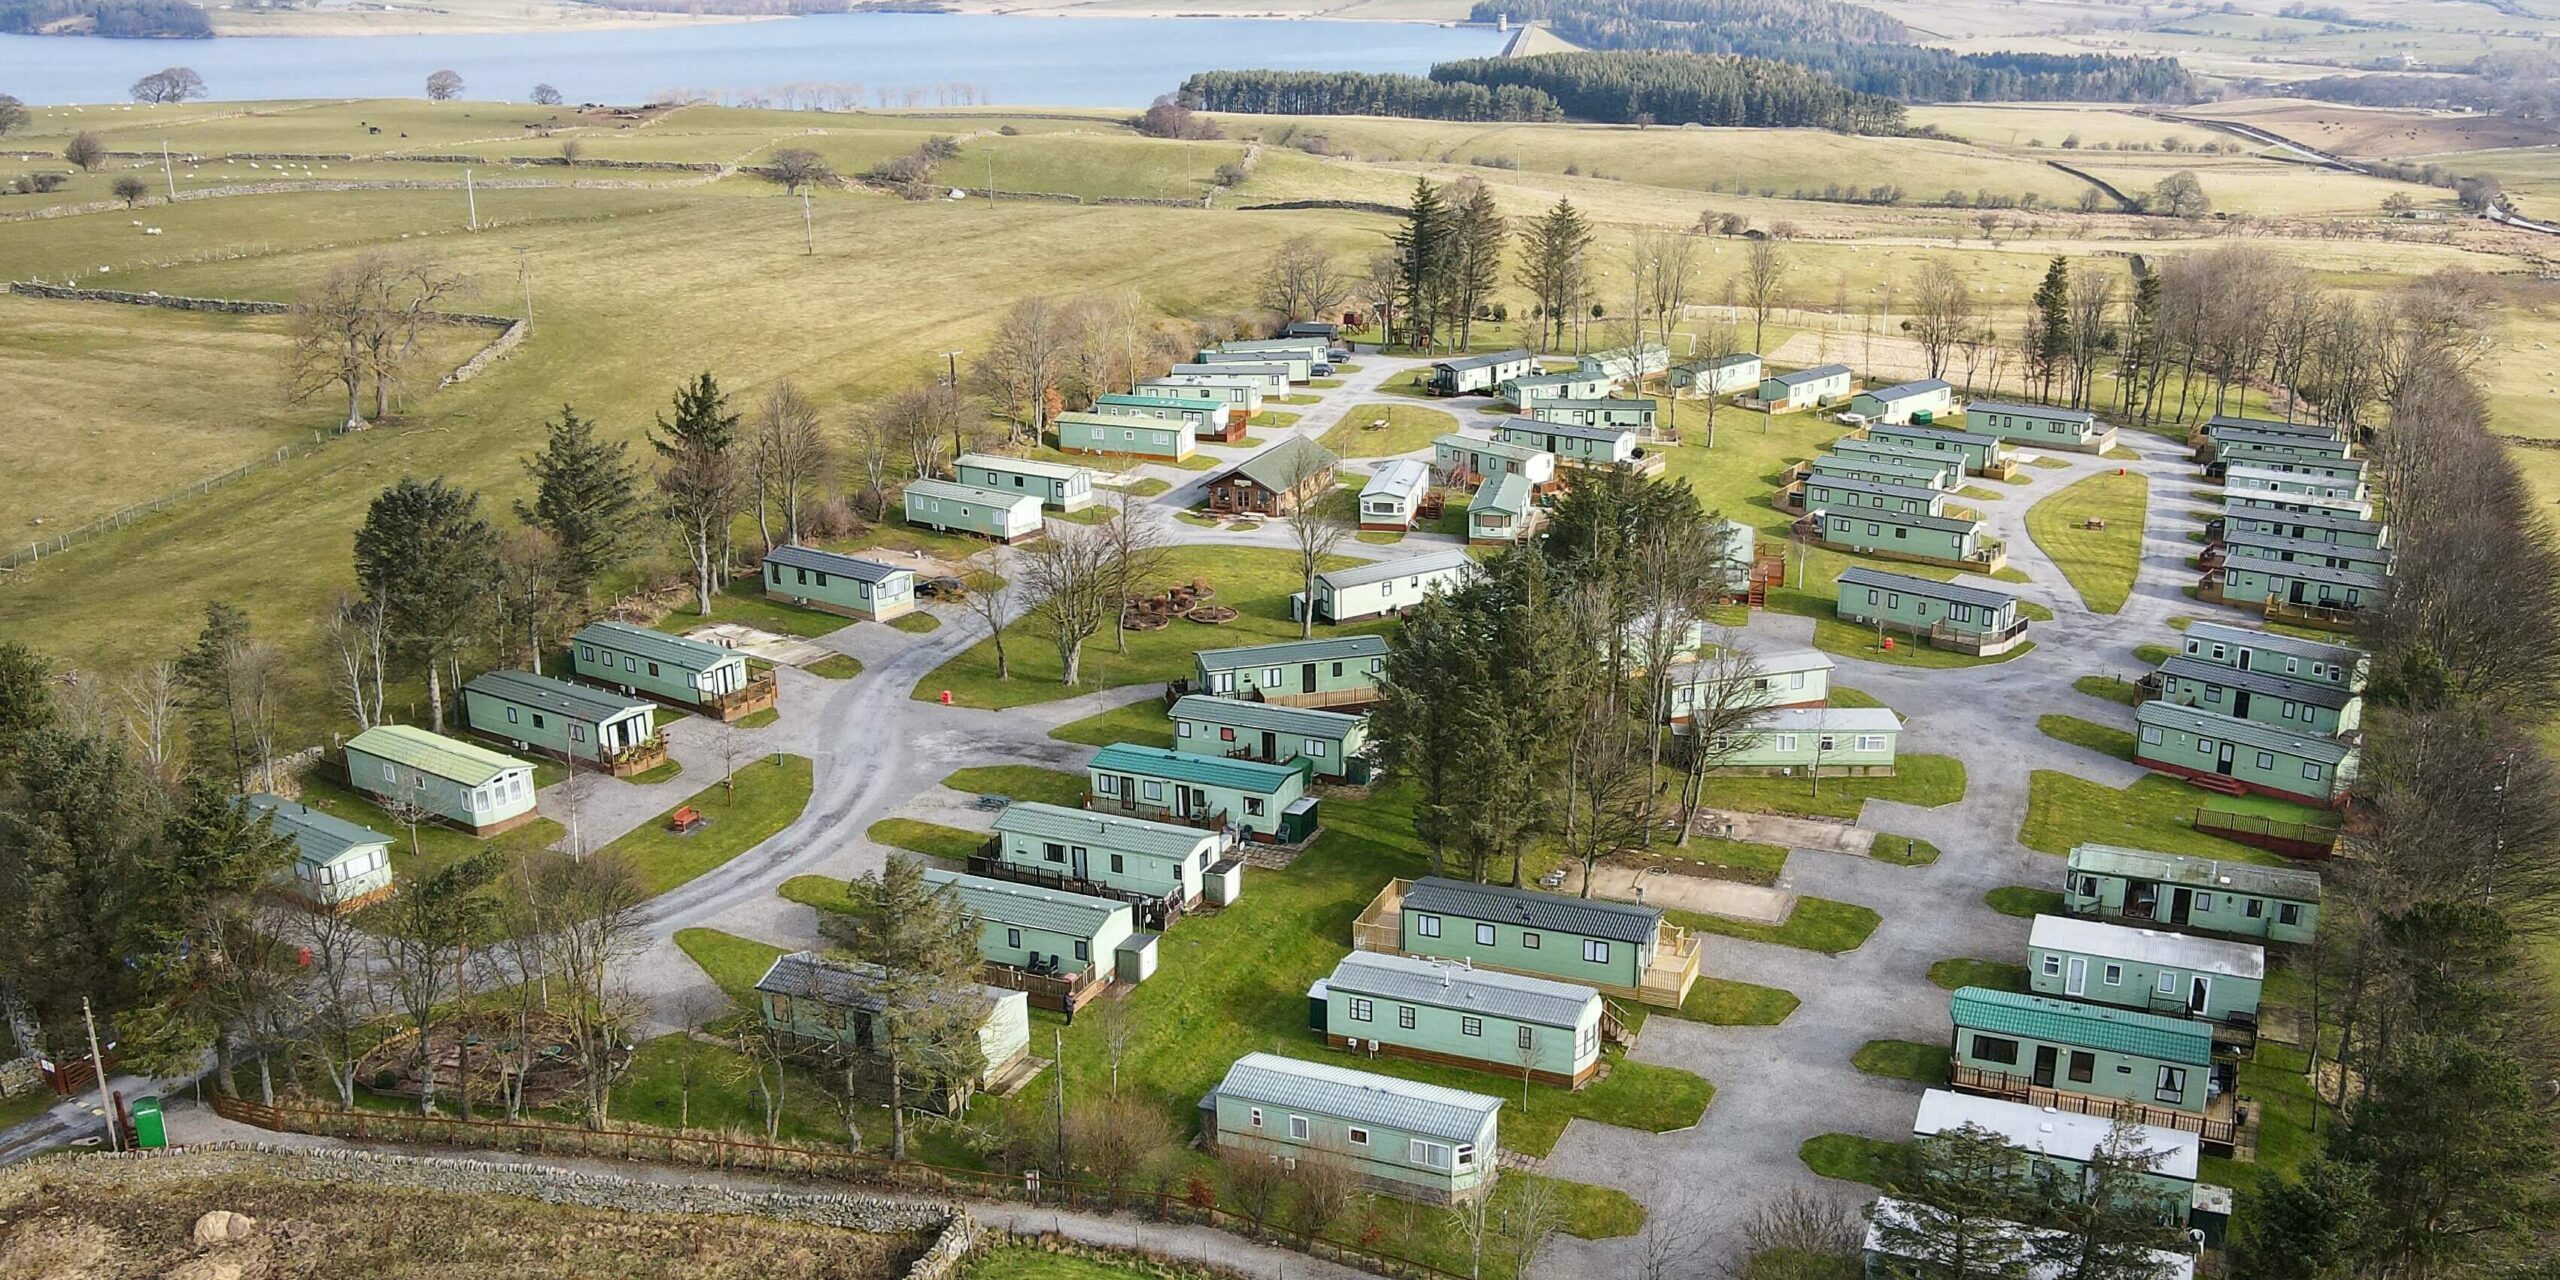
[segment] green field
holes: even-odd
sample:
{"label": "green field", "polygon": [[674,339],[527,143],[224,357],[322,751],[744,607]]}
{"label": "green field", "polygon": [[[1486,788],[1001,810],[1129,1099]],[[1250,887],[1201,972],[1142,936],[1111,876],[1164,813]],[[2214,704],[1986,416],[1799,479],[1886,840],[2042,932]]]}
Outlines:
{"label": "green field", "polygon": [[2040,499],[2026,514],[2028,533],[2064,573],[2089,609],[2098,613],[2116,613],[2129,596],[2138,570],[2148,487],[2145,477],[2129,471],[2122,474],[2106,473],[2086,477]]}
{"label": "green field", "polygon": [[651,895],[667,891],[721,865],[796,821],[806,805],[812,788],[812,760],[802,755],[757,756],[741,763],[730,780],[715,779],[677,808],[692,807],[708,819],[708,825],[682,835],[669,829],[673,808],[607,845],[603,851],[627,857]]}

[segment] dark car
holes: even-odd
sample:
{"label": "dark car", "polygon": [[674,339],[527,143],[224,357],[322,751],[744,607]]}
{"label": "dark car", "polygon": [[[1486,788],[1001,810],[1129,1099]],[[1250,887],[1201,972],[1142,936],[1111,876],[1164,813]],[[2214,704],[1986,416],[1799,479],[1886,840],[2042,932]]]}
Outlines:
{"label": "dark car", "polygon": [[968,594],[967,585],[960,579],[951,575],[921,579],[916,589],[919,598],[956,602],[965,600]]}

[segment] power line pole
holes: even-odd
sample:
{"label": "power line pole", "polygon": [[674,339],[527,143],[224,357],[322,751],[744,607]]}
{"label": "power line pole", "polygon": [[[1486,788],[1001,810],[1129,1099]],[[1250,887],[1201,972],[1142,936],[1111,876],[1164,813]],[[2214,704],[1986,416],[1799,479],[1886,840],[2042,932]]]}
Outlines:
{"label": "power line pole", "polygon": [[91,1060],[107,1128],[111,1150],[122,1151],[122,1136],[114,1111],[109,1086],[109,1079],[104,1067],[89,996],[82,996],[83,1014]]}
{"label": "power line pole", "polygon": [[473,182],[472,171],[467,167],[465,171],[467,204],[469,212],[469,230],[477,231],[476,206],[476,192]]}
{"label": "power line pole", "polygon": [[163,153],[164,175],[170,199],[174,202],[177,194],[174,182],[173,167],[171,163],[168,145],[164,138],[163,145]]}
{"label": "power line pole", "polygon": [[523,319],[529,331],[533,315],[533,305],[530,276],[530,267],[526,246],[515,246],[518,257],[519,279],[523,295]]}
{"label": "power line pole", "polygon": [[1066,1177],[1067,1149],[1064,1127],[1065,1123],[1063,1031],[1053,1027],[1053,1110],[1056,1126],[1055,1149],[1056,1167],[1061,1178]]}
{"label": "power line pole", "polygon": [[804,209],[804,254],[814,255],[814,225],[810,193],[804,189],[801,193]]}

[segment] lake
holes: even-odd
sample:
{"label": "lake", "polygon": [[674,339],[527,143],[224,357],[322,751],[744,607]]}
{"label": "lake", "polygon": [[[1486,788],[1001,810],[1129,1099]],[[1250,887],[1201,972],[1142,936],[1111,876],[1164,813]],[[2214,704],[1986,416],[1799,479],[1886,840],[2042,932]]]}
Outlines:
{"label": "lake", "polygon": [[951,86],[966,85],[973,100],[1010,105],[1141,107],[1197,70],[1258,68],[1422,73],[1435,61],[1497,54],[1507,37],[1491,29],[1376,22],[1224,19],[1125,19],[933,14],[844,14],[731,24],[527,34],[221,38],[193,42],[0,35],[0,88],[33,105],[122,101],[135,78],[174,63],[197,69],[215,100],[420,96],[428,73],[449,68],[464,77],[468,98],[523,100],[538,81],[555,85],[571,101],[635,103],[680,91],[727,97],[764,92],[780,106],[784,86],[830,85],[870,106],[884,89],[895,95],[890,105],[946,105],[963,99]]}

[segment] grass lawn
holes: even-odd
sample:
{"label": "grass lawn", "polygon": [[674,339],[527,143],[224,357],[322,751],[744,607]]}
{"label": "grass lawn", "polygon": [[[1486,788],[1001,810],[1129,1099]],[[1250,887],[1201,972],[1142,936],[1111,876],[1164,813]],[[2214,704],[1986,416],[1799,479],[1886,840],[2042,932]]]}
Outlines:
{"label": "grass lawn", "polygon": [[[1285,428],[1293,425],[1304,415],[1276,409],[1266,409],[1247,418],[1249,426],[1255,428]],[[1249,438],[1246,443],[1250,445],[1258,442]],[[1306,402],[1312,403],[1315,398],[1310,396]],[[1283,398],[1283,403],[1297,403]]]}
{"label": "grass lawn", "polygon": [[1052,728],[1049,737],[1099,747],[1123,742],[1169,748],[1173,745],[1173,731],[1164,704],[1153,698],[1116,707]]}
{"label": "grass lawn", "polygon": [[1391,457],[1429,448],[1435,436],[1457,432],[1460,420],[1448,412],[1416,406],[1380,403],[1362,403],[1349,406],[1341,422],[1327,431],[1318,443],[1343,458]]}
{"label": "grass lawn", "polygon": [[674,942],[741,1008],[752,1009],[756,1002],[753,987],[784,948],[708,928],[685,928],[675,933]]}
{"label": "grass lawn", "polygon": [[1847,708],[1877,708],[1886,705],[1878,698],[1861,690],[1835,685],[1829,689],[1829,702],[1831,706]]}
{"label": "grass lawn", "polygon": [[2029,975],[2025,965],[1972,958],[1948,958],[1931,965],[1927,975],[1935,985],[1951,991],[1966,987],[1981,987],[2002,991],[2023,993],[2029,990]]}
{"label": "grass lawn", "polygon": [[1104,486],[1137,497],[1153,497],[1169,491],[1174,487],[1171,482],[1155,477],[1141,477],[1133,479],[1109,483]]}
{"label": "grass lawn", "polygon": [[927,612],[915,611],[890,619],[887,625],[911,634],[929,634],[938,630],[943,624],[939,617]]}
{"label": "grass lawn", "polygon": [[2048,737],[2104,755],[2128,761],[2133,759],[2135,740],[2133,733],[2068,715],[2049,714],[2038,717],[2038,730]]}
{"label": "grass lawn", "polygon": [[914,819],[891,817],[876,822],[867,829],[866,836],[876,843],[904,849],[952,861],[964,861],[986,845],[987,837],[981,833]]}
{"label": "grass lawn", "polygon": [[670,756],[657,765],[628,777],[626,781],[641,785],[655,784],[673,780],[681,774],[683,769],[681,762]]}
{"label": "grass lawn", "polygon": [[1681,1018],[1712,1025],[1777,1025],[1784,1022],[1802,1003],[1796,994],[1777,988],[1701,975],[1678,1010]]}
{"label": "grass lawn", "polygon": [[2313,1092],[2304,1054],[2298,1048],[2262,1042],[2253,1058],[2240,1064],[2238,1086],[2240,1095],[2255,1105],[2260,1122],[2255,1164],[2245,1164],[2221,1157],[2205,1156],[2200,1167],[2200,1179],[2247,1193],[2268,1173],[2293,1174],[2319,1144],[2310,1131],[2313,1117],[2322,1105]]}
{"label": "grass lawn", "polygon": [[1944,1086],[1947,1076],[1948,1049],[1945,1045],[1885,1039],[1867,1041],[1853,1056],[1853,1067],[1867,1074],[1912,1081],[1931,1086]]}
{"label": "grass lawn", "polygon": [[[2033,642],[2026,642],[1997,655],[1979,657],[1932,647],[1906,637],[1890,636],[1881,643],[1874,628],[1839,620],[1831,597],[1783,591],[1770,593],[1770,610],[1796,614],[1814,619],[1814,646],[1827,652],[1868,661],[1919,668],[1944,669],[1987,665],[2010,661],[2034,649]],[[1915,572],[1926,567],[1899,564],[1885,566],[1895,572]],[[1797,554],[1797,548],[1790,547],[1790,556]]]}
{"label": "grass lawn", "polygon": [[[1237,619],[1216,627],[1180,620],[1161,630],[1130,633],[1128,654],[1115,653],[1107,633],[1084,646],[1082,686],[1062,684],[1059,656],[1034,623],[1020,620],[1004,631],[1011,678],[997,680],[992,639],[984,639],[949,660],[917,684],[913,697],[928,702],[948,688],[959,705],[996,709],[1068,698],[1101,687],[1168,680],[1192,674],[1194,650],[1298,639],[1300,626],[1288,617],[1288,596],[1304,587],[1286,551],[1193,545],[1176,548],[1166,556],[1165,581],[1207,580],[1215,590],[1215,603],[1239,610]],[[1329,629],[1330,635],[1379,630],[1391,624],[1383,621],[1358,627]],[[1340,559],[1329,568],[1354,563]]]}
{"label": "grass lawn", "polygon": [[1783,871],[1789,852],[1785,847],[1771,844],[1696,836],[1686,847],[1667,845],[1650,848],[1646,851],[1658,857],[1680,859],[1713,868],[1715,877],[1763,885],[1773,883]]}
{"label": "grass lawn", "polygon": [[780,716],[779,707],[766,707],[742,717],[733,723],[736,728],[747,730],[760,729],[778,723]]}
{"label": "grass lawn", "polygon": [[1959,496],[1975,501],[1993,501],[2002,499],[2005,495],[1999,492],[1975,485],[1964,485],[1956,491]]}
{"label": "grass lawn", "polygon": [[2023,886],[2007,886],[1989,891],[1985,896],[1985,903],[1993,910],[2006,916],[2030,919],[2039,914],[2058,914],[2063,911],[2065,899],[2060,892]]}
{"label": "grass lawn", "polygon": [[1933,864],[1940,858],[1940,850],[1930,841],[1888,833],[1877,833],[1871,842],[1869,856],[1875,860],[1903,866],[1916,866]]}
{"label": "grass lawn", "polygon": [[[2017,601],[2017,609],[2020,616],[2032,621],[2052,621],[2054,616],[2049,608],[2033,601],[2023,600]],[[2022,575],[2017,581],[2026,581]]]}
{"label": "grass lawn", "polygon": [[1084,775],[1026,765],[964,767],[946,776],[941,783],[944,787],[967,794],[999,794],[1014,800],[1026,800],[1072,807],[1080,807],[1086,795],[1087,779]]}
{"label": "grass lawn", "polygon": [[1820,1176],[1882,1188],[1898,1180],[1906,1173],[1912,1152],[1911,1144],[1842,1133],[1825,1133],[1805,1141],[1799,1148],[1799,1157],[1807,1167]]}
{"label": "grass lawn", "polygon": [[1705,788],[1706,803],[1715,807],[1819,817],[1855,818],[1868,798],[1882,799],[1935,808],[1961,800],[1968,782],[1962,761],[1950,756],[1917,754],[1900,757],[1897,774],[1891,777],[1797,778],[1770,776],[1710,777]]}
{"label": "grass lawn", "polygon": [[1054,1252],[1029,1245],[1007,1244],[980,1252],[957,1274],[960,1280],[1218,1280],[1219,1273],[1147,1259],[1116,1262],[1075,1254]]}
{"label": "grass lawn", "polygon": [[2076,678],[2072,687],[2085,694],[2129,706],[2137,706],[2146,698],[2139,686],[2113,676],[2089,675]]}
{"label": "grass lawn", "polygon": [[[2147,479],[2140,474],[2128,471],[2087,476],[2039,500],[2027,513],[2026,526],[2031,539],[2050,556],[2092,611],[2102,613],[2119,612],[2131,591],[2138,567],[2147,499]],[[2085,528],[2089,520],[2101,521],[2103,528]]]}
{"label": "grass lawn", "polygon": [[736,769],[734,791],[717,779],[683,803],[704,812],[710,823],[685,836],[667,829],[673,807],[606,846],[604,850],[628,858],[649,894],[660,894],[719,866],[797,820],[808,802],[812,785],[812,762],[803,755],[762,756]]}
{"label": "grass lawn", "polygon": [[1401,542],[1406,534],[1402,531],[1382,530],[1362,530],[1355,533],[1354,538],[1361,543],[1373,545],[1393,545]]}
{"label": "grass lawn", "polygon": [[1869,907],[1814,897],[1799,897],[1788,919],[1778,926],[1683,911],[1666,912],[1667,919],[1698,931],[1838,955],[1862,946],[1882,920],[1879,914]]}
{"label": "grass lawn", "polygon": [[2135,647],[2133,653],[2136,661],[2147,667],[2155,668],[2176,654],[2176,650],[2166,645],[2147,643]]}
{"label": "grass lawn", "polygon": [[2030,465],[2047,469],[2066,469],[2070,464],[2065,460],[2047,455],[2040,454],[2031,459]]}
{"label": "grass lawn", "polygon": [[846,881],[822,875],[805,874],[791,878],[777,889],[778,895],[790,901],[823,910],[831,909],[842,910],[850,908]]}
{"label": "grass lawn", "polygon": [[654,629],[679,635],[713,623],[735,623],[778,634],[807,638],[826,635],[852,624],[853,620],[836,614],[812,610],[765,598],[759,577],[746,577],[733,580],[725,590],[714,594],[712,614],[707,618],[696,612],[689,596],[681,607],[651,624]]}
{"label": "grass lawn", "polygon": [[837,654],[808,664],[800,668],[806,673],[828,679],[849,679],[859,674],[863,668],[860,662],[848,655]]}
{"label": "grass lawn", "polygon": [[2297,822],[2335,821],[2329,812],[2260,796],[2226,797],[2203,792],[2164,776],[2148,775],[2122,791],[2060,771],[2038,770],[2031,773],[2029,809],[2018,838],[2027,848],[2062,856],[2075,844],[2097,842],[2243,862],[2281,864],[2280,855],[2193,830],[2192,814],[2208,798],[2214,808]]}
{"label": "grass lawn", "polygon": [[1294,405],[1308,405],[1320,403],[1322,399],[1322,395],[1303,393],[1289,393],[1276,398],[1278,403]]}

